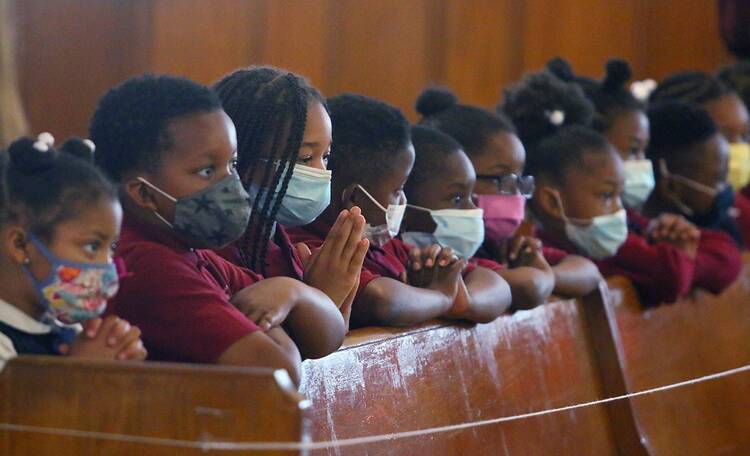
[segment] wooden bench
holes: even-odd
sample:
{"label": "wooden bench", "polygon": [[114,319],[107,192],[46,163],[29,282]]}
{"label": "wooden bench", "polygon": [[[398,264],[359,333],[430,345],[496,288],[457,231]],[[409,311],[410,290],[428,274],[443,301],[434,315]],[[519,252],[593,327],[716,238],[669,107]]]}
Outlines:
{"label": "wooden bench", "polygon": [[[633,392],[678,382],[750,364],[750,256],[746,255],[744,269],[738,281],[719,296],[699,291],[675,304],[642,310],[635,289],[623,278],[609,279],[612,300],[607,303],[607,312],[627,390]],[[750,372],[738,375],[631,399],[633,414],[644,443],[652,455],[718,454],[750,455]]]}
{"label": "wooden bench", "polygon": [[[342,349],[324,359],[304,362],[301,391],[311,400],[312,438],[318,441],[394,433],[520,414],[604,398],[600,376],[581,301],[563,299],[529,311],[518,312],[484,325],[451,325],[439,322],[406,329],[374,328],[352,331]],[[327,454],[451,455],[466,454],[538,454],[603,455],[624,453],[626,448],[637,448],[639,444],[631,419],[611,416],[630,412],[627,405],[619,410],[600,406],[458,431],[329,450]],[[587,305],[598,306],[602,315],[601,293]],[[614,429],[612,423],[625,423],[622,429]]]}
{"label": "wooden bench", "polygon": [[[273,370],[157,363],[96,362],[42,356],[36,357],[20,357],[11,361],[0,374],[0,423],[30,427],[71,430],[197,442],[206,441],[255,442],[262,441],[300,441],[304,438],[306,401],[295,390],[286,372]],[[39,432],[0,430],[0,455],[53,455],[70,454],[93,455],[122,455],[229,454],[225,451],[204,451],[200,449],[77,436],[63,436]],[[259,454],[255,452],[232,452],[230,454]]]}

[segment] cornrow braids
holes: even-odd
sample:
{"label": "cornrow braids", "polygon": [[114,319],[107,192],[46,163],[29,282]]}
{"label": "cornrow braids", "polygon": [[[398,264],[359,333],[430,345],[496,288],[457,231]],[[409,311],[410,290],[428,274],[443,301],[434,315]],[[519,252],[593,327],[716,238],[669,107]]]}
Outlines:
{"label": "cornrow braids", "polygon": [[655,90],[650,95],[649,102],[655,102],[670,99],[674,99],[686,102],[701,104],[717,99],[734,91],[731,88],[717,78],[710,74],[704,72],[694,71],[677,72],[659,83]]}
{"label": "cornrow braids", "polygon": [[311,101],[319,101],[325,108],[325,100],[303,77],[272,67],[253,67],[238,70],[226,76],[214,86],[223,104],[224,109],[236,125],[238,142],[238,172],[245,186],[249,187],[259,168],[263,170],[259,193],[254,200],[248,230],[239,242],[240,257],[246,267],[266,273],[266,256],[276,217],[290,181],[304,134],[308,106]]}
{"label": "cornrow braids", "polygon": [[736,91],[746,106],[750,106],[750,61],[739,61],[734,64],[723,68],[717,75],[718,79]]}

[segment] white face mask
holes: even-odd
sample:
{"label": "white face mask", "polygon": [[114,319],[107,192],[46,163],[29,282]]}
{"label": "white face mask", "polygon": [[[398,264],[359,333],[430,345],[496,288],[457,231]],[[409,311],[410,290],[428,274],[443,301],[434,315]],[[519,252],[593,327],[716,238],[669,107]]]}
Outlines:
{"label": "white face mask", "polygon": [[436,226],[434,233],[414,232],[404,232],[401,236],[406,243],[422,248],[434,244],[449,247],[459,256],[466,259],[472,258],[484,241],[484,222],[482,209],[455,209],[433,210],[412,205],[408,207],[429,212]]}
{"label": "white face mask", "polygon": [[639,160],[628,160],[623,162],[625,178],[625,183],[622,198],[625,205],[630,208],[640,208],[649,197],[655,186],[655,181],[652,162],[646,158]]}
{"label": "white face mask", "polygon": [[365,237],[369,240],[371,244],[381,248],[384,245],[394,237],[398,235],[405,211],[406,207],[406,203],[398,205],[389,204],[387,208],[384,207],[360,185],[356,187],[363,192],[375,205],[385,213],[386,225],[371,226],[368,222],[365,227]]}

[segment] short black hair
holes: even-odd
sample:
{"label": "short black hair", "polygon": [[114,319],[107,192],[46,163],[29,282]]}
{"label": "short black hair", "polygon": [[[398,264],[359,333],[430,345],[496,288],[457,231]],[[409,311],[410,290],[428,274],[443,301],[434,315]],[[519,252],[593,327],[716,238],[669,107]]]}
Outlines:
{"label": "short black hair", "polygon": [[336,185],[345,186],[357,182],[374,183],[382,174],[391,170],[391,164],[394,158],[411,144],[410,128],[409,123],[400,110],[384,102],[366,96],[355,94],[342,94],[328,99],[328,103],[333,127],[333,140],[331,157],[329,163]]}
{"label": "short black hair", "polygon": [[438,174],[445,168],[446,157],[456,153],[462,153],[462,146],[450,136],[434,128],[421,125],[416,125],[411,127],[412,142],[415,150],[415,161],[411,172],[404,188],[407,200],[412,198],[414,188]]}
{"label": "short black hair", "polygon": [[750,61],[739,61],[731,65],[725,67],[720,70],[717,76],[719,80],[734,90],[740,97],[746,106],[750,106]]}
{"label": "short black hair", "polygon": [[[647,156],[652,160],[664,159],[668,163],[677,161],[682,158],[689,158],[684,156],[686,150],[707,140],[718,133],[718,129],[708,112],[696,103],[690,103],[677,100],[664,100],[651,106],[648,111],[651,133],[651,138],[647,150]],[[659,172],[659,167],[655,165],[654,170],[658,178]]]}
{"label": "short black hair", "polygon": [[260,66],[239,69],[223,77],[214,87],[223,104],[224,109],[234,123],[237,133],[238,173],[245,186],[249,186],[252,175],[260,165],[264,168],[261,187],[271,189],[280,189],[275,192],[267,191],[254,200],[249,224],[250,228],[240,242],[240,254],[245,267],[265,273],[268,242],[274,229],[275,219],[291,178],[304,135],[308,106],[311,101],[318,101],[325,107],[325,101],[319,92],[304,78],[288,71],[268,66]]}
{"label": "short black hair", "polygon": [[521,140],[528,151],[533,149],[540,141],[566,127],[574,125],[590,126],[594,115],[594,106],[586,96],[572,72],[567,72],[565,68],[559,65],[559,60],[555,59],[549,63],[545,69],[527,75],[518,83],[505,90],[502,102],[498,105],[497,110],[506,114],[515,125]]}
{"label": "short black hair", "polygon": [[683,71],[671,75],[660,82],[650,96],[649,101],[653,103],[669,99],[674,99],[686,102],[701,104],[714,100],[726,95],[733,93],[732,89],[716,77],[708,73],[699,71]]}
{"label": "short black hair", "polygon": [[494,113],[479,107],[458,103],[458,99],[449,89],[436,87],[426,89],[421,93],[416,102],[416,111],[422,115],[421,124],[433,127],[449,135],[459,142],[468,156],[475,156],[482,153],[488,139],[492,135],[498,132],[508,132],[516,135],[515,125],[502,113]]}
{"label": "short black hair", "polygon": [[47,242],[52,240],[55,228],[59,223],[76,217],[84,210],[104,198],[117,201],[117,193],[113,185],[92,163],[93,152],[89,145],[76,138],[70,138],[58,151],[42,141],[29,138],[20,138],[12,143],[0,156],[0,226],[9,223],[22,223],[33,234]]}
{"label": "short black hair", "polygon": [[171,140],[166,134],[166,128],[171,120],[188,115],[201,112],[209,112],[221,109],[221,102],[209,88],[184,78],[147,74],[130,79],[108,91],[100,100],[92,119],[90,129],[90,136],[97,145],[96,162],[114,181],[120,181],[125,173],[134,170],[156,171],[160,165],[162,154],[171,147]]}
{"label": "short black hair", "polygon": [[573,167],[580,167],[583,162],[583,155],[587,152],[600,152],[609,150],[610,146],[606,139],[599,133],[589,127],[574,125],[561,129],[557,132],[541,140],[532,153],[528,154],[526,166],[529,174],[542,178],[546,178],[563,185],[568,170]]}

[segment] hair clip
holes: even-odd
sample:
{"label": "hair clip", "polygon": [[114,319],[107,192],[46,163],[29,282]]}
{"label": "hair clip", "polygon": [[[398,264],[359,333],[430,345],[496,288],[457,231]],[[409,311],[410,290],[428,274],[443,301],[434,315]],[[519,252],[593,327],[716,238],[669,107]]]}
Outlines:
{"label": "hair clip", "polygon": [[95,152],[96,148],[95,143],[90,139],[83,139],[82,142],[84,144],[90,149],[92,153]]}
{"label": "hair clip", "polygon": [[564,123],[565,119],[565,112],[556,108],[555,110],[551,111],[545,111],[545,115],[551,123],[555,126],[560,126]]}
{"label": "hair clip", "polygon": [[640,81],[635,81],[630,84],[630,90],[632,95],[638,100],[642,102],[646,102],[653,91],[657,86],[656,80],[651,79],[647,79]]}
{"label": "hair clip", "polygon": [[43,132],[38,135],[37,140],[48,145],[50,147],[54,146],[55,139],[53,135],[51,133],[47,132]]}
{"label": "hair clip", "polygon": [[33,143],[33,148],[38,151],[41,152],[48,152],[50,148],[50,147],[46,142],[39,140],[38,140]]}

